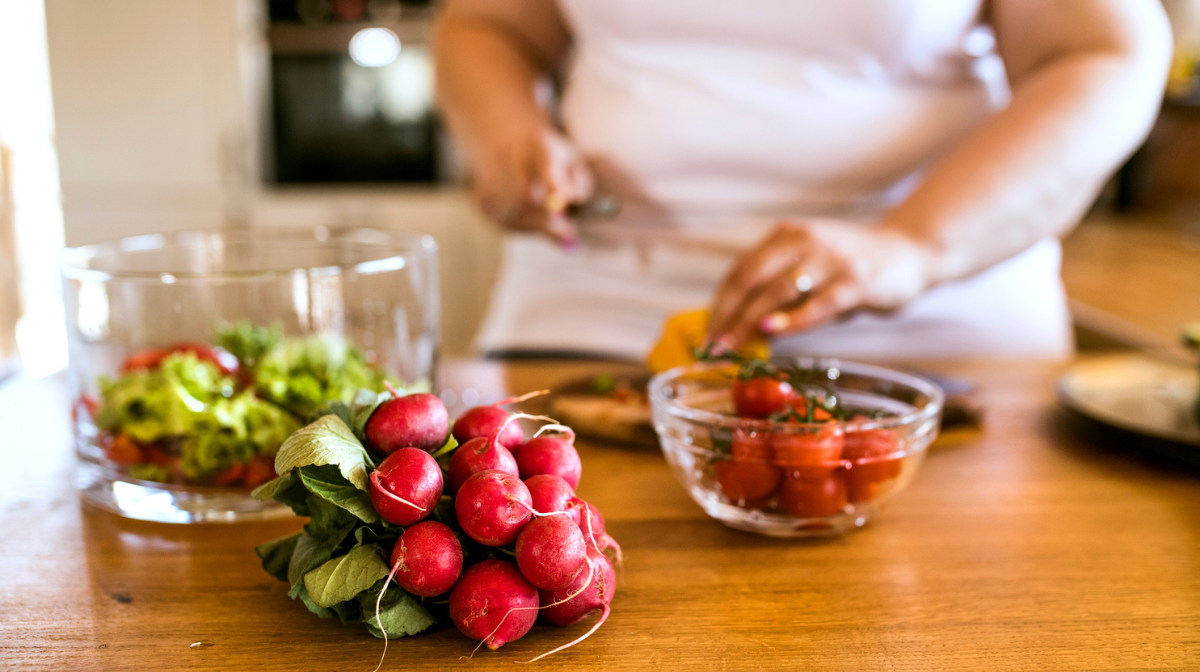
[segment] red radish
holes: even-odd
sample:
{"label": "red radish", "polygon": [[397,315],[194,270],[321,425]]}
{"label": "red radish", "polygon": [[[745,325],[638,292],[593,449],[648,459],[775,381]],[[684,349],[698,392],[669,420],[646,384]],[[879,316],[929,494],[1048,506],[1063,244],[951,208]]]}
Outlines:
{"label": "red radish", "polygon": [[550,390],[540,390],[503,400],[489,406],[473,407],[462,414],[455,422],[453,428],[453,437],[461,444],[478,437],[490,437],[499,429],[503,428],[497,440],[500,445],[511,451],[524,442],[524,435],[520,427],[508,421],[512,414],[500,408],[502,405],[521,402],[540,395],[547,394]]}
{"label": "red radish", "polygon": [[418,393],[393,398],[380,404],[369,419],[365,427],[365,434],[369,444],[382,454],[391,454],[402,448],[413,447],[431,451],[441,447],[446,441],[449,429],[448,413],[440,399],[433,394]]}
{"label": "red radish", "polygon": [[531,518],[532,503],[529,491],[517,476],[498,470],[488,470],[474,474],[464,482],[455,498],[455,510],[459,524],[468,536],[482,544],[495,547],[504,546],[513,542]]}
{"label": "red radish", "polygon": [[459,631],[468,637],[480,641],[493,650],[522,637],[532,628],[538,614],[539,596],[537,589],[525,579],[514,564],[498,560],[485,560],[468,567],[450,593],[449,602],[450,616]]}
{"label": "red radish", "polygon": [[600,512],[594,505],[580,500],[581,504],[580,521],[579,526],[591,549],[603,550],[602,542],[606,536],[605,522]]}
{"label": "red radish", "polygon": [[[598,609],[606,609],[615,594],[615,572],[612,565],[604,555],[590,549],[587,553],[587,560],[591,567],[590,571],[580,572],[571,583],[565,587],[552,591],[543,590],[540,594],[541,603],[545,608],[542,613],[548,621],[560,626],[569,626],[577,623]],[[574,598],[563,600],[576,593]],[[579,592],[586,585],[586,590]]]}
{"label": "red radish", "polygon": [[384,520],[397,525],[411,525],[430,515],[441,496],[443,488],[442,472],[435,459],[426,452],[417,448],[407,447],[399,449],[382,462],[370,475],[370,494],[373,507]]}
{"label": "red radish", "polygon": [[[455,421],[453,429],[453,436],[460,444],[464,444],[474,439],[490,437],[508,418],[512,414],[496,406],[478,406],[470,409],[464,413]],[[524,439],[523,431],[517,423],[513,422],[506,425],[496,441],[499,445],[510,450],[520,445]]]}
{"label": "red radish", "polygon": [[560,476],[573,488],[577,488],[581,476],[582,466],[578,453],[573,444],[573,434],[569,436],[544,435],[535,437],[521,446],[516,452],[516,461],[522,478],[529,478],[537,475],[550,474]]}
{"label": "red radish", "polygon": [[546,474],[529,477],[525,482],[531,496],[533,507],[537,512],[545,514],[559,512],[566,512],[568,518],[579,526],[582,502],[576,498],[574,490],[560,476]]}
{"label": "red radish", "polygon": [[579,526],[588,544],[589,551],[602,552],[610,548],[614,550],[614,557],[618,565],[623,564],[623,555],[621,547],[611,536],[607,535],[605,521],[599,511],[595,506],[581,500],[577,500],[581,509],[581,518]]}
{"label": "red radish", "polygon": [[457,448],[452,455],[449,464],[449,483],[451,493],[456,493],[465,481],[471,476],[482,471],[497,470],[517,476],[519,472],[517,462],[511,453],[504,447],[482,436],[468,441]]}
{"label": "red radish", "polygon": [[396,572],[396,580],[405,591],[423,597],[434,597],[449,591],[458,579],[463,567],[463,552],[460,542],[447,525],[433,520],[422,522],[407,528],[396,543],[391,556],[391,564]]}
{"label": "red radish", "polygon": [[525,526],[516,540],[515,558],[522,573],[534,586],[544,590],[554,590],[567,586],[586,567],[587,549],[583,534],[575,523],[565,514],[552,514],[537,518]]}

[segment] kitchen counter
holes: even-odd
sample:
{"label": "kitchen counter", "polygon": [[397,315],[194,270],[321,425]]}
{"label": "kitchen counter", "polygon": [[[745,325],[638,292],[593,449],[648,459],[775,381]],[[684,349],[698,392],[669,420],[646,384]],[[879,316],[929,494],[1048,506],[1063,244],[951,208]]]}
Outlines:
{"label": "kitchen counter", "polygon": [[[1186,668],[1200,666],[1200,484],[1197,474],[1119,449],[1056,408],[1052,394],[1058,366],[1043,363],[974,361],[937,367],[978,381],[987,415],[984,430],[935,443],[915,482],[865,528],[835,539],[782,541],[731,530],[711,520],[687,497],[657,452],[580,442],[585,473],[578,494],[599,506],[626,555],[609,622],[586,642],[538,663],[540,669],[619,669],[1026,670]],[[81,505],[71,483],[69,444],[60,383],[25,379],[0,387],[6,437],[0,485],[0,666],[6,669],[372,670],[384,646],[360,628],[320,619],[286,597],[287,587],[261,571],[253,546],[298,528],[301,520],[231,525],[172,526],[127,520]],[[585,625],[562,629],[540,624],[524,639],[462,661],[475,645],[452,628],[391,643],[383,669],[505,669],[583,634]],[[515,391],[542,388],[568,376],[604,367],[595,363],[476,364]]]}

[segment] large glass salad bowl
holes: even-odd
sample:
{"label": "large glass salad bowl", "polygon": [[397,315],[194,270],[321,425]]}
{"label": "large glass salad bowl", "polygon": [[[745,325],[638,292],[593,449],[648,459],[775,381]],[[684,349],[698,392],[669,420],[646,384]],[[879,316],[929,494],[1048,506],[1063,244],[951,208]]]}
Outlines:
{"label": "large glass salad bowl", "polygon": [[334,230],[320,229],[223,229],[139,236],[66,251],[63,263],[80,490],[85,501],[127,517],[167,522],[231,521],[291,514],[284,508],[250,498],[251,488],[274,477],[274,454],[283,440],[323,405],[337,399],[347,401],[360,387],[382,391],[386,385],[429,388],[439,350],[439,300],[436,246],[431,238],[360,228]]}

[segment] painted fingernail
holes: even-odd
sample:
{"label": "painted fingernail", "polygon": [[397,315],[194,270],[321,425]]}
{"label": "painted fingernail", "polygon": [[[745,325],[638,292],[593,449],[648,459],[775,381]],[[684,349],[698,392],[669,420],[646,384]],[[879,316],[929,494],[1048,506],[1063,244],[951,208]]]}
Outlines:
{"label": "painted fingernail", "polygon": [[732,348],[730,341],[727,337],[721,337],[711,344],[709,351],[713,356],[720,356],[729,352]]}
{"label": "painted fingernail", "polygon": [[568,251],[573,251],[578,250],[581,246],[580,238],[572,237],[562,239],[560,245],[563,250]]}
{"label": "painted fingernail", "polygon": [[782,330],[788,326],[789,321],[787,315],[782,312],[774,312],[762,319],[759,325],[760,330],[768,334],[774,333]]}

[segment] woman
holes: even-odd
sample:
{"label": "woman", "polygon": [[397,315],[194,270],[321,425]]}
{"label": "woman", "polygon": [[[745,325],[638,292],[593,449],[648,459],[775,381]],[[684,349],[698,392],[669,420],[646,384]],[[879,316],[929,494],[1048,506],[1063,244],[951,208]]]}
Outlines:
{"label": "woman", "polygon": [[[1170,32],[1159,3],[1152,0],[744,0],[447,0],[437,34],[439,94],[452,128],[475,162],[477,200],[488,215],[511,229],[542,232],[545,238],[512,237],[480,343],[487,350],[566,349],[641,356],[667,314],[711,302],[710,337],[718,348],[735,348],[759,331],[773,337],[777,352],[884,357],[971,355],[1065,356],[1071,348],[1065,300],[1058,277],[1058,238],[1076,223],[1108,176],[1143,139],[1155,117],[1170,58]],[[620,196],[628,207],[613,223],[574,223],[563,208],[595,194]],[[540,81],[565,72],[559,131]]]}

